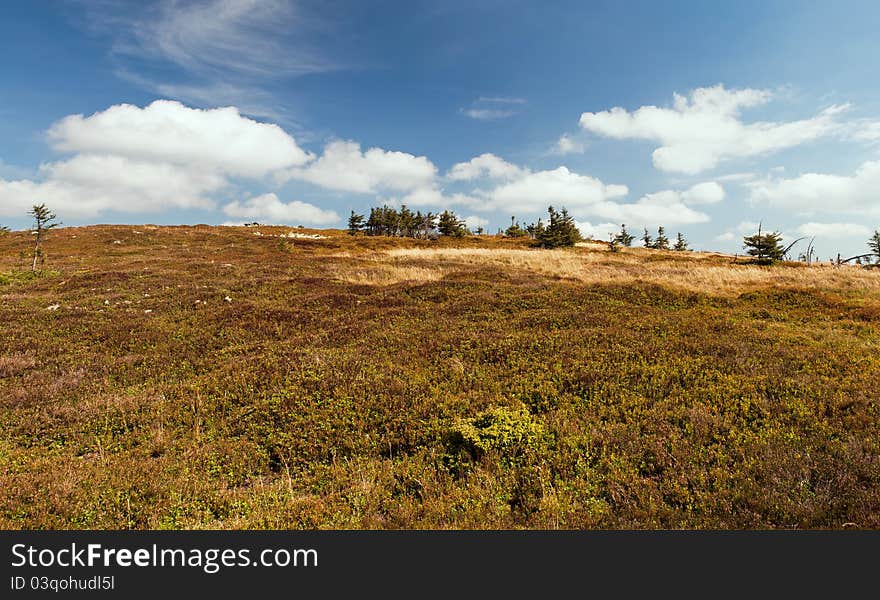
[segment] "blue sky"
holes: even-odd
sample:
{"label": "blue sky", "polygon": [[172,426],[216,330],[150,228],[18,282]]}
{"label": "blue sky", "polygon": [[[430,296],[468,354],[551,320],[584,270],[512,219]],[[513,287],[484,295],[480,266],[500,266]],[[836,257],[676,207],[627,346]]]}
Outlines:
{"label": "blue sky", "polygon": [[619,223],[684,232],[695,248],[736,251],[758,221],[791,239],[815,235],[820,257],[863,252],[869,233],[880,226],[880,92],[875,63],[880,51],[880,5],[874,2],[392,2],[211,0],[146,2],[68,1],[5,4],[0,22],[0,223],[23,229],[29,205],[45,201],[67,225],[98,223],[231,223],[255,221],[342,227],[348,212],[388,202],[434,212],[449,209],[492,232],[508,224],[511,215],[530,222],[545,214],[547,205],[568,206],[585,232],[603,240]]}

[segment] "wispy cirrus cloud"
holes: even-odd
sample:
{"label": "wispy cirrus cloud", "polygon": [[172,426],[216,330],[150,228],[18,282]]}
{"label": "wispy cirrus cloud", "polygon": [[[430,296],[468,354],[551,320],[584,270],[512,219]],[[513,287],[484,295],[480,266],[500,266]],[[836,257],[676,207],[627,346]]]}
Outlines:
{"label": "wispy cirrus cloud", "polygon": [[222,75],[231,72],[255,78],[300,75],[337,69],[339,65],[316,49],[309,39],[311,30],[315,25],[314,18],[303,13],[297,3],[279,0],[213,0],[185,3],[174,0],[167,0],[158,5],[147,18],[136,20],[131,25],[129,43],[116,45],[119,52],[158,57],[172,62],[193,73]]}
{"label": "wispy cirrus cloud", "polygon": [[268,90],[269,84],[282,79],[346,68],[342,61],[328,53],[322,40],[333,30],[333,25],[306,11],[302,3],[283,0],[166,0],[134,9],[131,3],[104,0],[83,4],[92,29],[112,37],[111,53],[118,64],[116,74],[162,96],[201,106],[235,105],[247,114],[291,122],[289,116]]}
{"label": "wispy cirrus cloud", "polygon": [[472,102],[469,107],[459,109],[460,113],[472,119],[486,121],[502,119],[512,117],[519,113],[521,108],[528,103],[525,99],[517,97],[495,96],[480,96]]}

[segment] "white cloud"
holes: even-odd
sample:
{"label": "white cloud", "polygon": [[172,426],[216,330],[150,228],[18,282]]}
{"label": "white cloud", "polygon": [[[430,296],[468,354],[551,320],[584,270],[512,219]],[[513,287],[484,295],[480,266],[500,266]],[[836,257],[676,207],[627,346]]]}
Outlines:
{"label": "white cloud", "polygon": [[814,237],[839,239],[856,238],[866,238],[870,236],[871,230],[864,225],[848,223],[825,223],[809,222],[799,226],[796,230],[799,235]]}
{"label": "white cloud", "polygon": [[483,208],[487,210],[494,209],[531,214],[545,211],[550,204],[559,208],[566,207],[573,216],[581,216],[592,214],[590,209],[595,205],[614,198],[625,196],[628,192],[627,187],[622,185],[607,185],[598,179],[573,172],[561,165],[558,169],[534,172],[524,172],[518,179],[502,184],[487,192],[473,193],[485,197]]}
{"label": "white cloud", "polygon": [[445,176],[449,179],[455,181],[467,181],[485,177],[492,179],[514,179],[523,175],[526,171],[491,153],[485,153],[468,161],[455,164]]}
{"label": "white cloud", "polygon": [[306,167],[292,169],[287,172],[286,177],[307,181],[328,189],[361,193],[375,193],[380,190],[409,191],[432,188],[438,171],[431,161],[424,157],[396,151],[387,151],[380,148],[371,148],[363,153],[358,142],[337,140],[327,144],[322,155]]}
{"label": "white cloud", "polygon": [[526,105],[526,100],[521,98],[513,97],[496,97],[481,96],[472,102],[470,108],[461,108],[460,112],[470,118],[478,120],[494,120],[507,118],[518,114],[518,110],[513,107]]}
{"label": "white cloud", "polygon": [[615,223],[603,223],[594,225],[587,221],[577,221],[576,224],[582,236],[586,239],[590,239],[600,241],[608,241],[611,236],[619,232],[620,225]]}
{"label": "white cloud", "polygon": [[665,171],[693,174],[716,167],[722,161],[733,158],[763,155],[804,143],[837,131],[840,127],[834,118],[848,106],[831,106],[809,119],[781,123],[763,122],[744,123],[740,118],[740,110],[764,104],[772,98],[772,92],[752,89],[728,90],[721,85],[711,87],[694,89],[688,98],[675,93],[673,108],[643,106],[632,113],[619,106],[599,113],[585,112],[579,117],[582,129],[607,137],[618,139],[643,139],[660,143],[652,155],[654,166]]}
{"label": "white cloud", "polygon": [[862,164],[852,176],[812,173],[807,173],[791,179],[769,178],[748,183],[750,190],[750,202],[757,204],[766,204],[772,207],[790,210],[800,214],[810,214],[828,212],[847,214],[857,214],[875,217],[880,215],[880,201],[877,194],[880,189],[880,161],[869,161]]}
{"label": "white cloud", "polygon": [[336,66],[311,46],[305,33],[317,21],[313,15],[306,19],[295,4],[281,0],[211,0],[184,4],[172,0],[160,3],[157,11],[148,18],[129,24],[134,39],[116,44],[116,51],[140,56],[163,58],[197,74],[210,75],[232,72],[251,77],[270,77],[280,75],[299,75],[330,70]]}
{"label": "white cloud", "polygon": [[0,180],[0,214],[7,216],[21,216],[32,204],[44,202],[59,214],[80,217],[95,216],[106,211],[127,212],[154,212],[172,208],[212,208],[213,202],[208,194],[227,186],[225,178],[215,173],[187,169],[176,165],[133,160],[122,156],[85,154],[75,156],[69,160],[46,164],[40,168],[44,181],[21,180],[13,181]]}
{"label": "white cloud", "polygon": [[480,227],[486,228],[490,222],[488,219],[475,215],[469,215],[462,219],[465,223],[468,228],[475,231]]}
{"label": "white cloud", "polygon": [[574,153],[582,153],[585,151],[585,147],[583,143],[574,139],[569,134],[563,134],[557,141],[551,151],[552,154],[563,155]]}
{"label": "white cloud", "polygon": [[721,185],[714,181],[710,181],[697,184],[681,194],[681,198],[684,203],[690,205],[698,205],[717,204],[724,200],[725,196],[725,190]]}
{"label": "white cloud", "polygon": [[534,172],[509,163],[492,154],[484,154],[469,161],[454,165],[447,175],[448,180],[464,181],[482,178],[498,182],[491,189],[474,189],[469,195],[457,194],[447,198],[437,191],[437,202],[440,198],[481,211],[497,210],[516,215],[544,214],[550,205],[560,209],[564,207],[576,218],[596,217],[617,222],[650,225],[667,225],[708,222],[708,216],[691,208],[686,204],[707,204],[721,201],[724,196],[724,189],[715,182],[707,182],[696,185],[684,192],[670,190],[646,195],[633,203],[621,203],[617,200],[629,194],[625,185],[606,184],[597,178],[576,173],[563,166],[554,169]]}
{"label": "white cloud", "polygon": [[708,215],[694,210],[684,204],[681,192],[669,190],[644,195],[637,202],[624,204],[612,202],[602,202],[589,207],[588,212],[601,218],[612,220],[619,223],[624,223],[642,226],[661,226],[702,223],[710,221]]}
{"label": "white cloud", "polygon": [[476,120],[496,120],[511,117],[518,113],[513,110],[503,109],[481,108],[470,108],[460,110],[464,115]]}
{"label": "white cloud", "polygon": [[474,103],[487,103],[510,104],[526,104],[526,100],[522,98],[516,97],[494,96],[480,96]]}
{"label": "white cloud", "polygon": [[[749,234],[756,233],[759,228],[762,227],[761,223],[753,221],[742,221],[738,223],[734,229],[734,231],[743,234]],[[766,227],[762,228],[767,231]]]}
{"label": "white cloud", "polygon": [[215,205],[215,194],[232,188],[232,178],[260,179],[281,170],[305,163],[311,159],[282,128],[242,117],[234,107],[205,110],[193,109],[173,101],[157,101],[144,108],[125,104],[113,106],[90,116],[72,115],[52,124],[47,137],[58,151],[75,153],[71,157],[42,165],[37,179],[0,180],[0,214],[18,216],[34,202],[44,202],[63,217],[92,217],[107,212],[147,213],[171,209],[212,209]]}
{"label": "white cloud", "polygon": [[880,121],[861,121],[854,124],[854,130],[852,134],[852,137],[857,140],[871,142],[880,142]]}
{"label": "white cloud", "polygon": [[224,206],[223,210],[228,216],[249,219],[257,219],[267,221],[276,224],[298,224],[305,223],[317,225],[330,225],[340,221],[339,215],[333,211],[324,210],[314,205],[300,201],[282,202],[275,193],[267,193],[241,202],[235,201]]}
{"label": "white cloud", "polygon": [[[729,229],[714,238],[719,241],[728,241],[741,240],[744,236],[756,233],[760,225],[758,222],[750,221],[741,221],[736,226]],[[764,227],[764,231],[770,231],[768,228]]]}
{"label": "white cloud", "polygon": [[72,115],[59,120],[48,130],[48,136],[56,150],[122,156],[137,160],[149,160],[219,171],[235,176],[258,177],[277,170],[303,164],[311,158],[297,144],[293,138],[277,125],[262,123],[241,116],[235,106],[205,110],[189,108],[176,101],[158,100],[143,108],[127,104],[116,105],[90,116]]}

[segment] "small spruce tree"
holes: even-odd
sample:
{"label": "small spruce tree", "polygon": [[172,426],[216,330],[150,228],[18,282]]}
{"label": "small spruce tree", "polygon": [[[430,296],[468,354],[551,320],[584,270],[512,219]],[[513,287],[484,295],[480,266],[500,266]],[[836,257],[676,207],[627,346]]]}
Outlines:
{"label": "small spruce tree", "polygon": [[446,210],[439,215],[437,228],[441,236],[447,236],[459,238],[465,236],[467,232],[464,222],[457,217],[453,212]]}
{"label": "small spruce tree", "polygon": [[45,258],[42,249],[42,244],[48,231],[60,225],[60,223],[55,222],[56,214],[50,211],[43,203],[39,205],[34,205],[28,213],[34,218],[34,228],[31,230],[34,235],[34,245],[32,265],[32,272],[36,272],[38,260],[41,264]]}
{"label": "small spruce tree", "polygon": [[758,232],[753,235],[744,237],[744,247],[749,255],[754,257],[756,262],[760,264],[770,264],[780,261],[784,259],[784,249],[781,245],[782,236],[780,232],[763,233],[761,224],[759,224]]}
{"label": "small spruce tree", "polygon": [[514,238],[523,237],[529,234],[520,226],[520,224],[515,220],[515,216],[511,216],[511,224],[504,232],[504,237],[512,237]]}
{"label": "small spruce tree", "polygon": [[876,262],[880,263],[880,230],[875,230],[872,236],[868,241],[868,245],[870,249],[876,258]]}
{"label": "small spruce tree", "polygon": [[676,242],[672,249],[675,251],[686,251],[689,249],[687,241],[681,232],[677,232]]}
{"label": "small spruce tree", "polygon": [[356,214],[352,209],[348,222],[348,234],[354,236],[356,235],[364,229],[364,215]]}
{"label": "small spruce tree", "polygon": [[547,248],[553,248],[571,246],[582,240],[582,238],[574,220],[568,213],[567,209],[563,208],[557,212],[551,205],[548,209],[549,215],[549,223],[543,231],[539,240],[541,246]]}
{"label": "small spruce tree", "polygon": [[644,228],[644,232],[641,239],[645,248],[653,248],[653,239],[646,228]]}
{"label": "small spruce tree", "polygon": [[652,246],[654,249],[665,250],[669,250],[669,241],[665,234],[665,230],[663,226],[659,226],[658,229],[657,237],[654,241]]}
{"label": "small spruce tree", "polygon": [[633,235],[629,234],[626,228],[625,224],[621,224],[621,230],[614,237],[614,241],[619,244],[623,246],[630,247],[635,239]]}

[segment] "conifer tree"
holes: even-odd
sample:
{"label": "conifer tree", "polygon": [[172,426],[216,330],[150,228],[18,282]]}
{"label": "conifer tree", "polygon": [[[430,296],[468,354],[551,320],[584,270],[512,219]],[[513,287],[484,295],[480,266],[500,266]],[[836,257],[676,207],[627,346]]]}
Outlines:
{"label": "conifer tree", "polygon": [[661,250],[669,250],[669,241],[665,234],[665,230],[663,226],[659,226],[657,236],[653,243],[653,248]]}
{"label": "conifer tree", "polygon": [[565,208],[558,212],[551,205],[548,209],[549,215],[549,223],[539,239],[542,247],[549,248],[572,246],[576,243],[582,240],[582,238],[574,220]]}
{"label": "conifer tree", "polygon": [[781,245],[782,236],[780,232],[763,233],[761,224],[759,224],[758,232],[753,235],[744,237],[744,247],[747,251],[748,255],[755,257],[756,262],[760,264],[769,264],[783,260],[784,256],[784,249]]}
{"label": "conifer tree", "polygon": [[354,236],[358,234],[364,227],[364,215],[356,214],[352,209],[348,222],[348,234]]}
{"label": "conifer tree", "polygon": [[614,236],[614,241],[618,244],[623,246],[630,247],[635,238],[627,232],[625,224],[621,224],[621,231]]}
{"label": "conifer tree", "polygon": [[876,258],[876,262],[880,263],[880,230],[875,230],[872,236],[868,241],[868,245],[871,250]]}
{"label": "conifer tree", "polygon": [[48,230],[52,229],[60,225],[60,223],[55,222],[56,214],[50,211],[43,203],[39,205],[34,205],[28,214],[34,217],[34,228],[31,230],[34,235],[34,245],[32,267],[32,272],[36,271],[38,261],[42,262],[45,258],[42,249],[42,244]]}
{"label": "conifer tree", "polygon": [[675,251],[688,251],[688,243],[681,232],[677,232],[676,242],[672,249]]}
{"label": "conifer tree", "polygon": [[447,236],[459,238],[465,236],[467,232],[464,222],[457,217],[453,212],[446,210],[438,216],[439,218],[437,228],[441,236]]}

